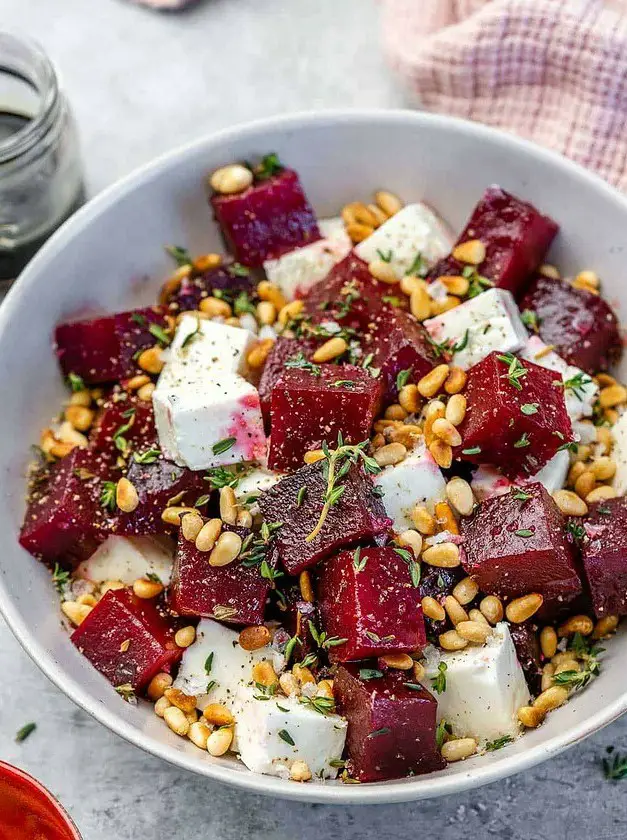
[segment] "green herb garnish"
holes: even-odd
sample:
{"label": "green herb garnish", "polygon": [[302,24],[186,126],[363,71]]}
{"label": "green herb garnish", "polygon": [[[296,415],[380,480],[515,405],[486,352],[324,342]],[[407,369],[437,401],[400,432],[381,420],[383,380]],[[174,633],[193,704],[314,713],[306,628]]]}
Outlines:
{"label": "green herb garnish", "polygon": [[158,459],[161,454],[161,450],[157,448],[152,448],[141,454],[134,453],[133,457],[136,462],[140,464],[149,464],[153,463]]}
{"label": "green herb garnish", "polygon": [[495,751],[500,749],[504,747],[508,744],[514,742],[514,738],[509,735],[505,735],[500,737],[486,743],[485,750],[488,751]]}
{"label": "green herb garnish", "polygon": [[297,355],[289,359],[284,363],[284,367],[294,369],[300,369],[309,371],[314,376],[319,377],[321,374],[321,369],[320,365],[315,364],[308,360],[307,360],[302,351],[300,351]]}
{"label": "green herb garnish", "polygon": [[396,387],[399,392],[407,383],[412,372],[412,368],[407,368],[409,369],[402,370],[397,374],[396,381]]}
{"label": "green herb garnish", "polygon": [[215,455],[220,455],[226,452],[231,449],[236,442],[236,437],[230,437],[220,441],[216,443],[212,446],[212,453]]}
{"label": "green herb garnish", "polygon": [[33,722],[30,722],[21,727],[18,731],[15,736],[15,740],[18,744],[24,741],[37,729],[37,724]]}
{"label": "green herb garnish", "polygon": [[52,582],[59,594],[63,594],[70,581],[71,577],[70,573],[59,566],[58,562],[55,563],[52,573]]}
{"label": "green herb garnish", "polygon": [[192,264],[193,260],[189,251],[185,248],[173,245],[175,246],[166,246],[165,250],[172,258],[179,267]]}
{"label": "green herb garnish", "polygon": [[527,538],[533,536],[533,531],[529,529],[519,529],[515,531],[516,535],[523,538]]}
{"label": "green herb garnish", "polygon": [[168,346],[171,342],[171,338],[159,324],[151,323],[149,327],[149,333],[155,337],[163,346]]}
{"label": "green herb garnish", "polygon": [[110,481],[104,481],[102,487],[100,498],[100,502],[101,506],[112,511],[116,510],[116,482]]}
{"label": "green herb garnish", "polygon": [[306,499],[308,490],[306,485],[303,485],[299,490],[297,495],[296,504],[297,507],[300,507]]}
{"label": "green herb garnish", "polygon": [[309,630],[313,639],[320,648],[326,649],[346,643],[348,640],[345,638],[341,638],[336,636],[328,637],[326,631],[319,632],[313,623],[309,619],[308,624]]}
{"label": "green herb garnish", "polygon": [[530,441],[527,433],[526,432],[513,444],[514,448],[525,448],[530,446]]}
{"label": "green herb garnish", "polygon": [[511,386],[520,391],[524,390],[522,381],[529,371],[520,361],[517,357],[510,353],[496,355],[498,360],[508,365],[508,369],[507,374],[502,375],[501,378],[506,378]]}
{"label": "green herb garnish", "polygon": [[361,572],[365,569],[367,562],[367,557],[361,558],[361,548],[359,547],[353,552],[353,567],[357,573]]}
{"label": "green herb garnish", "polygon": [[513,486],[510,489],[513,498],[517,500],[524,501],[529,500],[533,495],[517,487]]}
{"label": "green herb garnish", "polygon": [[533,415],[537,413],[539,409],[539,403],[528,403],[521,406],[521,410],[524,415],[529,416]]}
{"label": "green herb garnish", "polygon": [[262,181],[270,178],[283,171],[284,167],[281,163],[276,153],[271,153],[262,157],[260,164],[254,169],[254,173],[257,179]]}
{"label": "green herb garnish", "polygon": [[[602,762],[605,778],[612,781],[622,780],[627,778],[627,756],[617,751],[610,760],[610,758],[603,758]],[[612,748],[608,748],[608,753],[611,754]]]}
{"label": "green herb garnish", "polygon": [[291,746],[295,746],[295,743],[292,737],[287,730],[283,729],[278,732],[278,736],[285,742]]}
{"label": "green herb garnish", "polygon": [[443,693],[446,689],[446,676],[447,666],[445,662],[440,662],[438,666],[438,675],[432,679],[432,686],[434,691],[439,694]]}
{"label": "green herb garnish", "polygon": [[70,372],[67,377],[67,385],[71,388],[72,392],[79,392],[85,390],[86,387],[83,379],[78,375],[72,372]]}
{"label": "green herb garnish", "polygon": [[359,671],[359,678],[366,681],[376,679],[383,677],[383,672],[377,669],[365,668],[361,668]]}

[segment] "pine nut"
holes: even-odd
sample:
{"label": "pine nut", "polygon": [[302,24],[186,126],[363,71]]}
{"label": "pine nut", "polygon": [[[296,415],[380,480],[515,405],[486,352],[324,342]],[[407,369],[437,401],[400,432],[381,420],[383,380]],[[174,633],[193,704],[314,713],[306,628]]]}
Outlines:
{"label": "pine nut", "polygon": [[469,280],[461,275],[445,275],[439,277],[438,280],[446,289],[451,294],[457,296],[465,296],[469,289]]}
{"label": "pine nut", "polygon": [[459,244],[453,249],[452,254],[453,258],[464,263],[477,266],[481,264],[486,259],[486,248],[481,240],[473,239]]}
{"label": "pine nut", "polygon": [[174,640],[177,645],[182,648],[190,647],[196,641],[196,627],[189,625],[179,629],[175,634]]}
{"label": "pine nut", "polygon": [[383,190],[381,191],[377,191],[374,196],[376,204],[380,207],[383,212],[389,217],[394,215],[402,209],[403,204],[397,196],[388,191]]}
{"label": "pine nut", "polygon": [[465,386],[467,381],[467,375],[464,370],[456,366],[451,366],[450,371],[444,383],[444,389],[447,394],[455,395],[461,392]]}
{"label": "pine nut", "polygon": [[590,468],[597,481],[605,481],[611,479],[615,475],[616,469],[616,462],[612,459],[606,456],[601,456],[591,463]]}
{"label": "pine nut", "polygon": [[221,532],[223,523],[221,519],[213,518],[204,524],[196,538],[195,545],[198,551],[203,552],[208,552],[212,551]]}
{"label": "pine nut", "polygon": [[431,301],[431,312],[433,316],[438,316],[458,306],[461,302],[460,298],[448,294],[444,299],[436,299]]}
{"label": "pine nut", "polygon": [[125,584],[122,581],[108,580],[101,584],[100,589],[100,595],[103,596],[107,591],[112,590],[117,590],[125,588]]}
{"label": "pine nut", "polygon": [[447,595],[444,600],[444,608],[451,622],[455,626],[461,622],[468,621],[469,619],[468,615],[456,598],[451,595]]}
{"label": "pine nut", "polygon": [[[91,405],[92,399],[90,391],[87,389],[85,389],[80,391],[72,393],[69,400],[69,404],[73,406],[78,406],[87,407],[87,408]],[[128,389],[128,382],[127,387]]]}
{"label": "pine nut", "polygon": [[264,325],[273,325],[277,319],[277,310],[274,304],[269,301],[260,301],[257,305],[256,310],[257,320]]}
{"label": "pine nut", "polygon": [[460,556],[458,546],[450,542],[444,542],[429,547],[424,550],[422,557],[423,561],[430,565],[441,568],[453,568],[460,565]]}
{"label": "pine nut", "polygon": [[83,605],[87,605],[92,607],[96,605],[97,600],[92,594],[87,593],[77,596],[76,603]]}
{"label": "pine nut", "polygon": [[442,649],[453,651],[461,650],[468,646],[468,641],[460,636],[455,630],[448,630],[440,635],[438,640]]}
{"label": "pine nut", "polygon": [[615,385],[611,385],[602,389],[599,394],[599,403],[603,409],[612,408],[627,402],[627,389],[622,385],[617,384]]}
{"label": "pine nut", "polygon": [[564,672],[569,671],[580,672],[580,665],[574,658],[569,660],[565,660],[556,665],[551,664],[553,668],[554,676]]}
{"label": "pine nut", "polygon": [[384,415],[386,419],[399,420],[404,420],[408,416],[408,412],[399,404],[394,404],[387,407]]}
{"label": "pine nut", "polygon": [[185,279],[191,276],[193,267],[189,264],[185,264],[172,273],[162,285],[159,294],[159,303],[165,305],[170,304],[171,297],[176,294]]}
{"label": "pine nut", "polygon": [[125,513],[130,513],[137,509],[139,505],[139,497],[135,487],[127,478],[123,477],[118,480],[116,487],[116,503],[118,508]]}
{"label": "pine nut", "polygon": [[479,609],[474,608],[469,611],[468,615],[470,620],[487,626],[491,626],[487,619]]}
{"label": "pine nut", "polygon": [[470,620],[466,620],[456,624],[455,628],[458,634],[463,638],[473,643],[480,644],[484,644],[492,632],[492,628],[488,625]]}
{"label": "pine nut", "polygon": [[372,226],[361,224],[355,222],[346,226],[346,232],[353,243],[357,244],[370,236],[374,232],[374,228]]}
{"label": "pine nut", "polygon": [[301,686],[311,683],[315,683],[316,681],[314,676],[310,669],[306,667],[299,665],[293,665],[292,672]]}
{"label": "pine nut", "polygon": [[252,185],[254,176],[250,169],[240,164],[229,164],[214,171],[209,179],[209,184],[214,191],[220,194],[228,195],[240,193],[247,189]]}
{"label": "pine nut", "polygon": [[[273,667],[270,661],[264,659],[253,666],[252,673],[253,681],[267,687],[273,686],[277,683],[278,679]],[[299,677],[299,673],[305,670],[311,673],[308,669],[300,668],[300,672],[296,674],[296,665],[293,669],[294,676],[302,683],[302,681]]]}
{"label": "pine nut", "polygon": [[429,536],[435,534],[437,525],[436,520],[424,505],[416,505],[412,510],[410,516],[415,527],[422,535]]}
{"label": "pine nut", "polygon": [[581,474],[586,471],[586,467],[584,465],[582,461],[577,461],[572,464],[569,470],[567,481],[569,485],[573,486]]}
{"label": "pine nut", "polygon": [[435,515],[440,531],[447,531],[455,535],[459,535],[459,529],[451,507],[447,502],[437,502],[435,505]]}
{"label": "pine nut", "polygon": [[459,426],[463,422],[466,412],[467,404],[466,397],[460,393],[452,395],[447,403],[445,416],[446,420],[454,426]]}
{"label": "pine nut", "polygon": [[343,207],[341,213],[342,218],[346,225],[357,224],[368,226],[374,228],[378,226],[378,220],[376,215],[372,213],[370,209],[362,202],[352,202]]}
{"label": "pine nut", "polygon": [[186,694],[177,688],[170,687],[165,690],[164,695],[172,705],[178,708],[185,713],[190,713],[196,710],[197,699],[195,696]]}
{"label": "pine nut", "polygon": [[592,504],[596,502],[606,501],[617,496],[615,489],[607,485],[602,485],[591,491],[586,497],[586,501],[588,504]]}
{"label": "pine nut", "polygon": [[496,596],[490,595],[483,598],[479,605],[480,611],[491,624],[497,624],[503,619],[504,613],[504,609],[501,600]]}
{"label": "pine nut", "polygon": [[237,504],[235,494],[233,488],[229,486],[226,486],[220,489],[220,500],[219,504],[220,510],[220,517],[226,524],[235,525],[237,520]]}
{"label": "pine nut", "polygon": [[414,663],[412,659],[408,654],[402,653],[389,653],[381,656],[381,661],[390,668],[400,670],[412,670]]}
{"label": "pine nut", "polygon": [[147,375],[143,374],[139,374],[130,378],[126,383],[126,389],[129,391],[136,391],[144,385],[150,383],[150,379]]}
{"label": "pine nut", "polygon": [[298,782],[305,782],[311,780],[312,776],[311,770],[305,761],[301,760],[295,760],[290,767],[290,780]]}
{"label": "pine nut", "polygon": [[300,687],[298,682],[291,672],[283,672],[279,678],[279,684],[281,689],[286,696],[298,696],[300,693]]}
{"label": "pine nut", "polygon": [[82,432],[89,430],[93,422],[95,414],[91,409],[80,405],[70,404],[65,410],[64,417],[72,426],[75,429]]}
{"label": "pine nut", "polygon": [[207,750],[212,756],[217,757],[224,755],[229,749],[232,743],[234,733],[232,728],[227,727],[213,731],[209,737],[207,743]]}
{"label": "pine nut", "polygon": [[475,501],[472,489],[469,483],[462,478],[456,477],[448,482],[446,488],[447,498],[454,509],[460,516],[470,516],[474,508]]}
{"label": "pine nut", "polygon": [[421,682],[425,677],[426,671],[424,665],[420,662],[414,662],[413,669],[413,677],[416,682]]}
{"label": "pine nut", "polygon": [[312,357],[313,362],[318,363],[325,363],[337,358],[347,351],[348,345],[344,338],[336,336],[328,340],[316,350]]}
{"label": "pine nut", "polygon": [[447,364],[440,364],[418,381],[418,389],[421,395],[426,398],[432,398],[441,388],[449,375],[450,369]]}
{"label": "pine nut", "polygon": [[[333,687],[334,683],[333,680],[327,679],[319,681],[316,693],[317,698],[319,696],[325,697],[329,699],[334,699],[334,694]],[[413,665],[413,659],[412,661],[412,667]]]}
{"label": "pine nut", "polygon": [[313,464],[325,458],[325,453],[320,449],[318,450],[312,450],[305,453],[303,459],[305,464]]}
{"label": "pine nut", "polygon": [[576,493],[568,490],[559,490],[553,494],[553,498],[561,513],[567,516],[585,516],[588,512],[588,507],[585,501],[579,497]]}
{"label": "pine nut", "polygon": [[422,537],[418,531],[409,529],[397,536],[397,543],[402,547],[411,548],[415,557],[419,558],[422,550],[423,542]]}
{"label": "pine nut", "polygon": [[278,317],[279,324],[284,327],[288,324],[289,321],[297,319],[304,309],[304,300],[298,299],[288,303],[284,306],[283,306],[279,312]]}
{"label": "pine nut", "polygon": [[420,323],[431,317],[431,299],[425,286],[421,285],[416,285],[410,293],[410,312]]}
{"label": "pine nut", "polygon": [[406,275],[401,278],[399,286],[402,292],[409,297],[414,290],[418,288],[422,288],[426,290],[427,286],[426,282],[421,278],[420,278],[415,275]]}
{"label": "pine nut", "polygon": [[170,702],[163,696],[158,698],[154,705],[154,712],[158,717],[163,718],[164,716],[165,710],[171,707]]}
{"label": "pine nut", "polygon": [[147,688],[147,694],[150,699],[155,702],[164,696],[165,690],[172,686],[173,679],[171,675],[164,672],[160,672],[153,677]]}
{"label": "pine nut", "polygon": [[377,280],[385,284],[394,285],[399,282],[399,278],[395,273],[390,263],[380,259],[376,259],[371,261],[368,266],[370,274]]}
{"label": "pine nut", "polygon": [[558,637],[554,628],[550,626],[546,626],[542,628],[540,635],[540,645],[543,656],[550,660],[554,656],[557,650]]}
{"label": "pine nut", "polygon": [[184,539],[194,543],[204,524],[202,516],[199,513],[193,512],[184,514],[181,518],[181,532]]}
{"label": "pine nut", "polygon": [[445,418],[437,418],[432,425],[432,430],[435,435],[450,446],[455,447],[461,445],[462,439],[460,434],[453,424]]}
{"label": "pine nut", "polygon": [[242,539],[236,532],[224,532],[221,533],[209,557],[209,565],[216,567],[221,567],[229,564],[235,560],[241,551]]}
{"label": "pine nut", "polygon": [[567,663],[569,669],[573,668],[576,670],[577,663],[576,658],[576,654],[571,649],[563,652],[559,651],[551,658],[551,663],[557,668]]}
{"label": "pine nut", "polygon": [[421,604],[424,615],[428,618],[435,621],[444,621],[446,617],[446,613],[443,606],[435,599],[429,595],[422,598]]}
{"label": "pine nut", "polygon": [[592,635],[592,638],[596,640],[607,638],[616,631],[619,621],[619,617],[615,615],[608,615],[598,620],[595,625]]}
{"label": "pine nut", "polygon": [[279,288],[275,285],[266,280],[259,282],[257,289],[257,294],[261,300],[273,302],[278,312],[287,304],[287,301]]}
{"label": "pine nut", "polygon": [[460,738],[446,741],[441,748],[441,753],[444,759],[448,762],[454,762],[464,760],[475,754],[477,750],[477,741],[472,738]]}
{"label": "pine nut", "polygon": [[554,265],[548,264],[542,264],[538,270],[539,274],[548,278],[557,280],[562,279],[559,270]]}
{"label": "pine nut", "polygon": [[543,668],[541,680],[541,691],[545,691],[553,685],[553,678],[555,671],[554,666],[549,662],[544,665]]}
{"label": "pine nut", "polygon": [[570,636],[579,633],[584,636],[590,635],[594,628],[594,622],[588,615],[576,615],[569,618],[560,625],[557,632],[560,637]]}
{"label": "pine nut", "polygon": [[246,360],[249,367],[255,370],[260,369],[265,363],[269,354],[273,347],[275,342],[273,338],[268,338],[257,341],[248,354]]}
{"label": "pine nut", "polygon": [[452,463],[453,454],[451,446],[440,439],[434,439],[429,445],[429,451],[438,466],[443,469],[447,469],[451,467]]}
{"label": "pine nut", "polygon": [[160,374],[165,364],[161,348],[157,346],[154,346],[143,351],[138,358],[138,364],[141,369],[151,374]]}
{"label": "pine nut", "polygon": [[222,256],[216,253],[208,253],[196,257],[193,262],[193,267],[197,272],[202,273],[218,268],[222,263]]}
{"label": "pine nut", "polygon": [[209,727],[204,722],[200,721],[191,724],[188,733],[188,738],[198,747],[204,750],[207,746],[207,741],[211,731]]}
{"label": "pine nut", "polygon": [[189,733],[190,724],[184,712],[176,706],[172,705],[165,709],[163,716],[164,719],[169,728],[179,736],[185,736]]}
{"label": "pine nut", "polygon": [[604,426],[598,426],[596,429],[596,438],[597,442],[603,445],[605,454],[609,453],[612,449],[613,445],[613,438],[610,429]]}
{"label": "pine nut", "polygon": [[568,691],[564,686],[554,685],[542,692],[533,702],[533,707],[546,714],[564,704],[568,698]]}
{"label": "pine nut", "polygon": [[476,597],[479,591],[478,585],[474,579],[470,577],[465,577],[457,583],[453,590],[453,595],[460,604],[465,605],[473,601]]}
{"label": "pine nut", "polygon": [[576,462],[578,461],[587,462],[591,456],[592,450],[590,445],[584,444],[578,444],[576,451],[571,454],[571,460]]}
{"label": "pine nut", "polygon": [[156,387],[155,383],[149,382],[138,389],[137,393],[137,397],[142,401],[146,402],[150,402],[152,398],[152,395]]}
{"label": "pine nut", "polygon": [[506,616],[509,621],[513,623],[520,623],[525,621],[537,612],[543,604],[543,596],[538,593],[531,593],[513,600],[506,606]]}
{"label": "pine nut", "polygon": [[210,318],[222,317],[223,318],[230,318],[232,315],[232,308],[228,302],[219,298],[209,296],[201,300],[199,304],[199,310]]}
{"label": "pine nut", "polygon": [[608,422],[610,426],[614,426],[618,421],[620,414],[614,409],[604,409],[604,419]]}
{"label": "pine nut", "polygon": [[391,443],[382,447],[375,452],[373,458],[380,467],[395,465],[403,461],[407,454],[407,449],[402,443]]}
{"label": "pine nut", "polygon": [[204,708],[203,715],[206,720],[213,725],[218,726],[227,726],[233,724],[235,720],[230,710],[222,704],[216,703],[210,703]]}
{"label": "pine nut", "polygon": [[268,645],[272,641],[272,636],[268,628],[263,624],[258,626],[249,626],[240,631],[239,638],[239,644],[242,649],[249,651],[254,651],[262,648]]}
{"label": "pine nut", "polygon": [[252,528],[253,522],[253,517],[249,510],[243,509],[238,512],[237,516],[236,525],[240,527],[249,529]]}
{"label": "pine nut", "polygon": [[419,411],[421,404],[421,400],[417,385],[413,384],[407,384],[399,391],[398,400],[402,408],[409,414],[417,413]]}
{"label": "pine nut", "polygon": [[62,601],[61,608],[63,613],[75,626],[79,626],[94,608],[88,605],[79,604],[75,601]]}
{"label": "pine nut", "polygon": [[527,728],[536,728],[542,723],[545,717],[546,713],[539,708],[528,706],[523,706],[518,709],[517,716],[520,723]]}
{"label": "pine nut", "polygon": [[315,597],[310,574],[306,569],[299,574],[299,584],[301,596],[304,601],[310,603],[314,603]]}
{"label": "pine nut", "polygon": [[582,499],[584,499],[596,488],[596,480],[593,472],[587,469],[576,479],[574,487],[575,491]]}
{"label": "pine nut", "polygon": [[181,519],[184,515],[197,512],[195,508],[178,506],[171,506],[166,508],[162,511],[161,520],[167,524],[177,527],[181,527]]}
{"label": "pine nut", "polygon": [[138,598],[147,600],[152,599],[160,595],[163,591],[164,587],[160,582],[147,579],[148,578],[139,578],[134,581],[132,588],[134,593]]}
{"label": "pine nut", "polygon": [[376,204],[368,204],[367,207],[371,213],[375,221],[375,227],[379,227],[387,221],[388,217]]}

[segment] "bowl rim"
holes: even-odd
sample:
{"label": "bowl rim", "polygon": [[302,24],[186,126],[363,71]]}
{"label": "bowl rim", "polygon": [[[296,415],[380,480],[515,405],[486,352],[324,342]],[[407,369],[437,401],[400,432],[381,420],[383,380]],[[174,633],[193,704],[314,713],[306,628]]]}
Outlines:
{"label": "bowl rim", "polygon": [[[627,692],[580,724],[569,727],[546,742],[479,767],[452,775],[440,774],[359,785],[327,784],[302,785],[213,761],[200,763],[185,752],[159,742],[92,699],[79,681],[69,677],[31,633],[12,602],[2,576],[0,576],[0,611],[18,642],[47,677],[78,706],[102,724],[129,742],[175,766],[252,793],[299,801],[326,804],[377,804],[407,802],[453,794],[501,780],[557,755],[615,720],[627,710]],[[48,262],[97,217],[109,210],[118,200],[149,181],[160,171],[173,167],[205,146],[239,140],[263,131],[277,129],[293,132],[321,126],[386,124],[391,128],[396,125],[433,126],[490,142],[538,159],[588,184],[627,213],[627,198],[600,177],[558,153],[498,129],[458,118],[404,109],[328,109],[268,117],[235,125],[204,136],[161,155],[106,188],[89,201],[58,229],[31,261],[9,291],[0,309],[0,337],[14,315],[23,291],[37,283]]]}

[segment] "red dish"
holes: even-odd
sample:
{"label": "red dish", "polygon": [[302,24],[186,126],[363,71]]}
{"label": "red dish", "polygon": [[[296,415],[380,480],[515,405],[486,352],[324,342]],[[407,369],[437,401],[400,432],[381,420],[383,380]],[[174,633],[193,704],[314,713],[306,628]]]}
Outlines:
{"label": "red dish", "polygon": [[81,840],[81,835],[68,814],[48,790],[32,777],[22,770],[0,761],[0,840]]}

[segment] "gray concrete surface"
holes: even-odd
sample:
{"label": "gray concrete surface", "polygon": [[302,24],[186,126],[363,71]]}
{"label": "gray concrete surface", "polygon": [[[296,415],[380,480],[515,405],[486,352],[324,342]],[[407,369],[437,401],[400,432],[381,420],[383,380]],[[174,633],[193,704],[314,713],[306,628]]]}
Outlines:
{"label": "gray concrete surface", "polygon": [[[58,63],[79,120],[90,190],[94,193],[149,159],[201,134],[251,118],[301,109],[355,106],[395,107],[404,103],[400,93],[386,72],[378,49],[376,0],[209,0],[181,16],[156,14],[119,0],[0,0],[0,27],[26,32],[39,39]],[[434,836],[442,840],[457,840],[460,836],[509,840],[627,838],[627,782],[609,783],[604,778],[599,763],[607,744],[627,750],[627,719],[618,722],[556,760],[507,781],[458,796],[408,805],[360,808],[299,805],[245,795],[172,768],[120,740],[73,706],[36,668],[0,621],[0,757],[18,764],[36,775],[62,798],[88,840],[118,840],[138,836],[193,840],[284,840],[338,837],[353,840]],[[32,719],[39,727],[23,745],[14,743],[15,731]]]}

